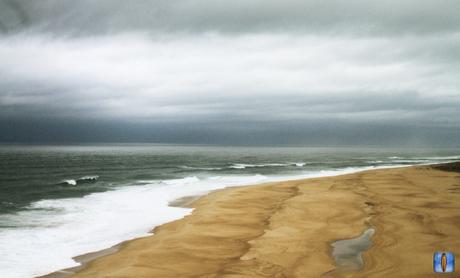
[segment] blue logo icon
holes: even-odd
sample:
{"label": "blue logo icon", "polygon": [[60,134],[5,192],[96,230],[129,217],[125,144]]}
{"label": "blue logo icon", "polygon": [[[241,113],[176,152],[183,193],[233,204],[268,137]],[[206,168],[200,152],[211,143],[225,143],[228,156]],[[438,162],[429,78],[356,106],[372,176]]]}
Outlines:
{"label": "blue logo icon", "polygon": [[445,273],[454,272],[455,268],[455,257],[453,253],[449,252],[436,252],[434,253],[433,262],[433,266],[434,272],[439,273]]}

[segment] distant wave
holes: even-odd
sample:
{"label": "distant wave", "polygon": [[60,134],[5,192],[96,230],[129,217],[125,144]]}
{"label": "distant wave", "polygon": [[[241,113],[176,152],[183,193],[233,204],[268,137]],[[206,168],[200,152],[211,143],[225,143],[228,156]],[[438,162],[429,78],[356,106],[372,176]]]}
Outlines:
{"label": "distant wave", "polygon": [[276,163],[256,164],[234,164],[230,166],[229,167],[229,168],[236,169],[257,168],[268,167],[287,167],[291,166],[302,167],[307,163],[301,162],[297,163]]}
{"label": "distant wave", "polygon": [[444,158],[419,158],[395,159],[390,161],[393,163],[412,163],[416,164],[425,163],[441,163],[454,161],[460,159],[460,156],[459,158],[451,157],[449,157]]}
{"label": "distant wave", "polygon": [[99,178],[99,176],[95,175],[93,176],[85,176],[78,179],[77,180],[77,184],[80,183],[89,183],[97,181]]}
{"label": "distant wave", "polygon": [[69,180],[64,180],[59,183],[62,184],[71,185],[75,185],[77,184],[76,180],[72,179],[67,179]]}
{"label": "distant wave", "polygon": [[[457,160],[460,160],[460,155],[455,155],[451,156],[442,156],[420,157],[402,157],[396,156],[388,157],[388,163],[397,163],[412,164],[416,165],[416,164],[437,163],[449,162]],[[385,161],[378,160],[376,161],[370,161],[372,162],[376,162],[381,163]]]}
{"label": "distant wave", "polygon": [[99,176],[95,175],[91,176],[84,176],[75,180],[76,179],[69,179],[63,180],[58,184],[70,185],[74,186],[78,184],[91,183],[96,182],[99,178]]}
{"label": "distant wave", "polygon": [[437,157],[427,157],[424,159],[431,160],[460,160],[460,155],[456,155],[452,156],[447,156],[441,157],[443,156]]}
{"label": "distant wave", "polygon": [[391,161],[393,163],[415,163],[417,164],[422,163],[426,163],[431,161],[428,159],[396,159]]}
{"label": "distant wave", "polygon": [[199,170],[211,171],[216,170],[221,170],[224,168],[218,167],[200,167],[184,166],[183,166],[178,167],[182,169]]}
{"label": "distant wave", "polygon": [[302,162],[298,162],[294,163],[270,163],[254,164],[236,163],[229,166],[223,167],[204,167],[186,166],[188,165],[183,166],[179,166],[178,168],[183,169],[195,170],[212,171],[217,171],[227,169],[240,169],[253,168],[274,167],[293,167],[291,166],[302,167],[304,166],[308,163]]}
{"label": "distant wave", "polygon": [[372,161],[368,161],[368,163],[384,163],[384,161],[380,160],[370,160]]}

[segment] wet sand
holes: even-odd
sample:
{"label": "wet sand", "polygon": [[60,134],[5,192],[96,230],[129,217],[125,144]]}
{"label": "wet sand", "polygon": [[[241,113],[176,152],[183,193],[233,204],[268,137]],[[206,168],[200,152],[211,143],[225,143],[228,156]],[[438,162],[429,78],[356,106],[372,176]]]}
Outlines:
{"label": "wet sand", "polygon": [[[459,164],[445,168],[425,166],[367,171],[349,175],[272,183],[262,185],[230,188],[213,192],[196,200],[184,199],[187,204],[195,208],[192,214],[182,219],[154,228],[154,235],[129,241],[121,245],[117,252],[95,259],[79,270],[73,277],[433,277],[432,258],[434,250],[451,251],[460,255],[460,181]],[[369,228],[376,229],[371,239],[373,245],[362,254],[362,269],[342,270],[336,264],[332,255],[334,242],[360,237]],[[443,277],[458,277],[458,274],[444,274]]]}
{"label": "wet sand", "polygon": [[87,265],[87,264],[100,257],[106,256],[114,253],[118,251],[121,246],[129,241],[127,241],[116,245],[102,250],[81,255],[74,257],[73,256],[73,260],[79,263],[79,266],[72,267],[64,269],[45,275],[38,277],[41,278],[64,278],[71,277],[80,270],[84,269]]}

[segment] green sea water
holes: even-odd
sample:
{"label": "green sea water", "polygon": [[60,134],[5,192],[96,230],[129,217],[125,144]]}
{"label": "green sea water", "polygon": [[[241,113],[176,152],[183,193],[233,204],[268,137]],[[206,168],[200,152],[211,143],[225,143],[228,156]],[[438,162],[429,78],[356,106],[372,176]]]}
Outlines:
{"label": "green sea water", "polygon": [[[0,146],[0,212],[25,209],[31,202],[44,199],[79,197],[92,193],[115,189],[120,186],[137,185],[143,180],[162,180],[179,179],[191,176],[201,177],[231,175],[294,175],[306,172],[354,167],[393,165],[405,165],[425,163],[436,163],[460,159],[460,149],[424,149],[338,148],[262,147],[235,147],[156,145],[134,145],[56,146],[32,146],[18,145],[14,146],[4,145]],[[98,177],[95,182],[82,183],[74,187],[64,181],[81,179],[85,177]]]}

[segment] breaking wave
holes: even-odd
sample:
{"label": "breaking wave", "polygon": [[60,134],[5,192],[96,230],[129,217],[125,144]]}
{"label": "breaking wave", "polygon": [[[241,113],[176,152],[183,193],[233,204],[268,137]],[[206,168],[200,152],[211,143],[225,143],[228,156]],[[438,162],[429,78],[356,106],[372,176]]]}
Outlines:
{"label": "breaking wave", "polygon": [[271,167],[290,167],[294,166],[298,167],[302,167],[306,165],[306,163],[302,162],[298,162],[300,163],[276,163],[256,164],[240,164],[240,163],[229,166],[229,168],[236,169],[256,168]]}
{"label": "breaking wave", "polygon": [[71,185],[74,186],[79,184],[90,183],[96,182],[99,178],[99,176],[95,175],[91,176],[84,176],[80,178],[76,179],[70,179],[62,180],[59,184],[67,185]]}

